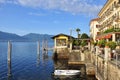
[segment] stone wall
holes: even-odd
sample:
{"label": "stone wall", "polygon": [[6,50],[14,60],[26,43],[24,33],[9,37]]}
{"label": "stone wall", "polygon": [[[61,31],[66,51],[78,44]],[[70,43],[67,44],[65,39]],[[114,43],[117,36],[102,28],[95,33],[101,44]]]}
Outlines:
{"label": "stone wall", "polygon": [[56,49],[55,50],[53,56],[53,58],[62,59],[68,59],[69,57],[69,52],[68,48],[58,48]]}
{"label": "stone wall", "polygon": [[[108,48],[103,49],[105,50],[105,52],[104,50],[105,54],[99,54],[98,51],[99,53],[99,49],[98,47],[96,51],[98,52],[93,53],[92,51],[91,54],[85,56],[88,57],[86,56],[91,56],[91,58],[89,58],[91,62],[94,66],[95,68],[95,72],[96,76],[98,79],[99,80],[120,80],[120,75],[119,77],[120,73],[120,65],[117,64],[116,66],[116,61],[114,58],[114,60],[110,58],[109,53],[110,55],[110,49]],[[119,59],[117,62],[120,62]]]}
{"label": "stone wall", "polygon": [[108,61],[108,70],[107,68],[108,72],[107,77],[108,79],[106,80],[120,80],[120,67],[116,66],[116,64],[115,64],[110,61],[109,63]]}

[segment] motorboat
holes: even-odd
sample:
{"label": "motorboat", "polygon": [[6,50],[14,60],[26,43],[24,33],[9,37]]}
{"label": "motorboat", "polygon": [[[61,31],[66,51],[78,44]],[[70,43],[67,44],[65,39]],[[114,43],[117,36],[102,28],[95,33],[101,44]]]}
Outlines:
{"label": "motorboat", "polygon": [[79,75],[80,74],[80,70],[55,70],[54,73],[55,76],[70,76]]}

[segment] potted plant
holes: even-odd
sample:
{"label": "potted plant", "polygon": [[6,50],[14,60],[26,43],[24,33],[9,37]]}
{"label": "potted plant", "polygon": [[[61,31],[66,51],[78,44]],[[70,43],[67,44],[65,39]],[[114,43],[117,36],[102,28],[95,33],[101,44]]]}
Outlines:
{"label": "potted plant", "polygon": [[100,47],[105,47],[106,40],[105,42],[105,40],[101,40],[96,44]]}
{"label": "potted plant", "polygon": [[[116,46],[116,43],[112,41],[110,41],[106,43],[106,46],[112,49],[111,50],[111,51],[115,50]],[[111,58],[113,58],[113,52],[110,53]]]}
{"label": "potted plant", "polygon": [[110,41],[106,43],[106,46],[111,48],[111,50],[114,50],[116,47],[116,42]]}

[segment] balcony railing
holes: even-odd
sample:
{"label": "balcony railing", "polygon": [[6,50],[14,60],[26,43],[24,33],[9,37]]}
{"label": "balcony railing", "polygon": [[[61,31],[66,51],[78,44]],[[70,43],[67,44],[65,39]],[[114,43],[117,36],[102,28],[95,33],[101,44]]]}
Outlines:
{"label": "balcony railing", "polygon": [[[113,27],[111,28],[106,30],[102,32],[98,32],[100,33],[96,35],[98,36],[108,33],[116,32],[120,32],[120,27],[116,28],[117,27]],[[103,30],[104,27],[100,27],[99,30]]]}
{"label": "balcony railing", "polygon": [[110,60],[111,63],[119,67],[120,67],[120,50],[119,49],[117,50],[113,53],[113,55]]}
{"label": "balcony railing", "polygon": [[115,3],[115,8],[116,8],[120,7],[120,0],[116,5]]}
{"label": "balcony railing", "polygon": [[105,31],[103,32],[105,33],[116,32],[120,32],[120,28],[116,28],[112,27],[114,28],[108,29]]}

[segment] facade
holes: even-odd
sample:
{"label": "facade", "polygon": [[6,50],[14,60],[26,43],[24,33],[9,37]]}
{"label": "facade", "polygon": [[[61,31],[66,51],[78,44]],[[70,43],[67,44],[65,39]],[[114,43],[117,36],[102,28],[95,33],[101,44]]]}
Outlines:
{"label": "facade", "polygon": [[[120,42],[120,0],[107,0],[106,4],[103,7],[98,14],[98,19],[99,17],[98,23],[99,24],[95,27],[98,28],[98,32],[96,36],[96,41],[102,40],[106,40],[106,41],[110,42],[112,41],[118,43],[116,42]],[[111,49],[113,48],[107,47],[96,46],[93,52],[92,52],[94,56],[95,57],[90,58],[94,60],[91,60],[94,65],[96,68],[95,67],[96,78],[99,80],[120,80],[120,77],[117,76],[120,75],[120,66],[118,66],[119,62],[120,55],[119,54],[120,51],[119,50],[120,48],[116,48],[115,50]],[[92,19],[90,25],[90,29],[92,28],[94,30],[95,30],[93,26]],[[93,35],[95,35],[92,30],[89,30],[92,32],[89,32]],[[91,38],[95,38],[92,36],[91,36]],[[112,44],[111,44],[112,46],[114,45]],[[116,49],[116,53],[115,51]]]}
{"label": "facade", "polygon": [[94,19],[93,18],[90,22],[90,37],[95,43],[96,41],[96,37],[99,32],[98,28],[97,28],[99,25],[98,20],[100,19],[98,18]]}
{"label": "facade", "polygon": [[107,0],[106,4],[104,6],[98,14],[98,18],[101,18],[99,20],[99,24],[98,28],[100,32],[97,36],[96,38],[97,40],[104,39],[108,41],[120,41],[120,0]]}

